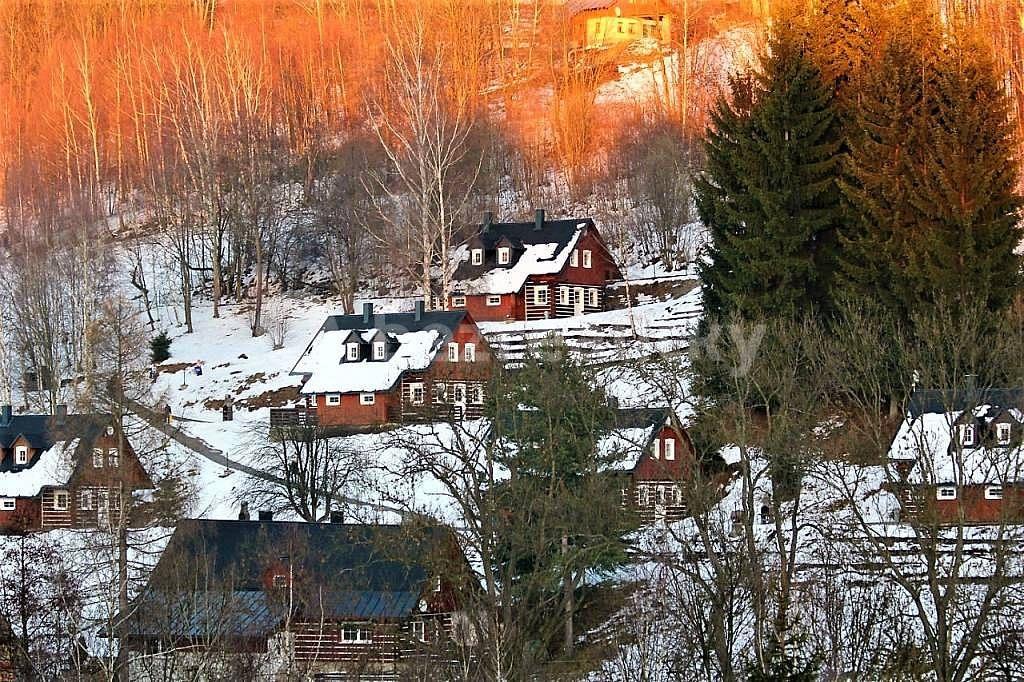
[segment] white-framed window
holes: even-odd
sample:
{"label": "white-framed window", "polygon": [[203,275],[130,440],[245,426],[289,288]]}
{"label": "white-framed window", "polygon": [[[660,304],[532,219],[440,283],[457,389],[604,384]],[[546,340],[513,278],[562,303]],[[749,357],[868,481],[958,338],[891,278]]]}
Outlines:
{"label": "white-framed window", "polygon": [[547,305],[549,301],[549,288],[545,285],[541,285],[534,288],[534,303],[538,305]]}
{"label": "white-framed window", "polygon": [[433,385],[434,402],[445,402],[447,398],[447,384],[443,382],[435,382]]}
{"label": "white-framed window", "polygon": [[466,307],[466,297],[462,295],[457,295],[452,297],[452,308],[462,308]]}
{"label": "white-framed window", "polygon": [[15,447],[15,463],[21,465],[28,463],[28,450],[27,446],[21,446]]}
{"label": "white-framed window", "polygon": [[440,593],[442,589],[442,580],[441,576],[436,576],[434,582],[434,593]]}
{"label": "white-framed window", "polygon": [[1012,431],[1011,424],[1007,423],[998,423],[996,427],[998,444],[1003,445],[1010,444]]}
{"label": "white-framed window", "polygon": [[579,253],[577,249],[573,249],[570,255],[570,267],[577,267],[579,264]]}
{"label": "white-framed window", "polygon": [[342,625],[342,641],[346,643],[364,644],[369,643],[372,639],[372,632],[366,625],[348,624]]}
{"label": "white-framed window", "polygon": [[106,433],[109,437],[114,435],[114,427],[111,425],[106,427]]}
{"label": "white-framed window", "polygon": [[486,306],[500,306],[502,301],[501,295],[488,295],[486,299]]}
{"label": "white-framed window", "polygon": [[475,362],[475,344],[471,343],[465,343],[464,346],[464,357],[465,361],[470,363]]}
{"label": "white-framed window", "polygon": [[452,385],[453,391],[453,402],[458,405],[466,405],[466,383],[456,383]]}
{"label": "white-framed window", "polygon": [[459,361],[459,343],[448,343],[448,361],[455,363]]}
{"label": "white-framed window", "polygon": [[57,510],[68,510],[69,500],[68,492],[64,490],[59,490],[54,492],[54,508]]}
{"label": "white-framed window", "polygon": [[103,468],[104,464],[104,452],[102,448],[94,448],[92,452],[92,463],[94,468]]}
{"label": "white-framed window", "polygon": [[279,589],[288,587],[288,576],[284,574],[278,573],[273,575],[272,579],[272,583],[273,587]]}
{"label": "white-framed window", "polygon": [[359,361],[359,343],[347,343],[347,353],[346,357],[348,361]]}
{"label": "white-framed window", "polygon": [[598,289],[594,288],[589,290],[589,294],[590,304],[593,307],[599,307],[599,293]]}
{"label": "white-framed window", "polygon": [[472,249],[471,254],[472,264],[478,266],[483,264],[483,249]]}
{"label": "white-framed window", "polygon": [[588,269],[592,267],[592,252],[589,250],[583,250],[582,255],[582,259],[583,267]]}
{"label": "white-framed window", "polygon": [[421,642],[426,642],[426,635],[425,622],[421,620],[411,622],[411,634],[414,639]]}
{"label": "white-framed window", "polygon": [[652,449],[652,456],[655,460],[660,459],[661,453],[661,444],[660,439],[656,438],[653,442]]}
{"label": "white-framed window", "polygon": [[975,445],[975,438],[976,436],[974,424],[964,424],[959,426],[960,438],[961,445],[966,446],[971,446]]}
{"label": "white-framed window", "polygon": [[936,487],[936,500],[957,500],[957,491],[955,486],[947,485]]}
{"label": "white-framed window", "polygon": [[985,499],[990,500],[999,500],[1003,499],[1003,485],[987,485],[985,488]]}
{"label": "white-framed window", "polygon": [[16,502],[15,498],[9,497],[0,498],[0,510],[7,511],[11,511],[15,510],[16,506]]}
{"label": "white-framed window", "polygon": [[558,303],[561,305],[569,305],[569,296],[570,292],[569,288],[561,285],[558,289]]}
{"label": "white-framed window", "polygon": [[499,265],[506,265],[510,263],[511,257],[511,251],[509,247],[501,247],[497,249],[497,261]]}
{"label": "white-framed window", "polygon": [[119,452],[117,448],[109,448],[107,451],[107,458],[108,466],[114,468],[118,468],[120,464]]}
{"label": "white-framed window", "polygon": [[378,341],[373,344],[374,354],[374,360],[384,360],[386,356],[386,346],[384,341]]}
{"label": "white-framed window", "polygon": [[91,510],[93,505],[93,499],[92,491],[88,490],[81,490],[79,494],[79,509],[84,510]]}
{"label": "white-framed window", "polygon": [[375,404],[375,393],[360,393],[360,404],[366,406]]}
{"label": "white-framed window", "polygon": [[666,439],[664,443],[664,456],[665,460],[675,460],[675,439]]}
{"label": "white-framed window", "polygon": [[409,386],[409,400],[412,405],[422,405],[424,401],[424,383],[411,383]]}
{"label": "white-framed window", "polygon": [[484,390],[482,385],[477,384],[470,387],[470,394],[471,402],[476,405],[482,405],[484,402]]}
{"label": "white-framed window", "polygon": [[341,401],[341,394],[333,393],[331,394],[326,394],[326,404],[334,406],[340,405]]}

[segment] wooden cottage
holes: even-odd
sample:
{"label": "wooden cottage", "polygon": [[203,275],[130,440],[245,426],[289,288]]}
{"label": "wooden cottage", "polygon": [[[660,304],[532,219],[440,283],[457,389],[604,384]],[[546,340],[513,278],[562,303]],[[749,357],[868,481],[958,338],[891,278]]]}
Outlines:
{"label": "wooden cottage", "polygon": [[477,418],[483,415],[486,387],[493,370],[493,356],[471,315],[465,311],[424,311],[422,302],[418,302],[414,312],[374,314],[372,304],[366,303],[362,315],[336,315],[328,318],[308,345],[291,372],[304,378],[300,393],[305,404],[296,410],[275,410],[271,412],[272,423],[314,423],[326,428],[360,428],[385,424],[445,418]]}
{"label": "wooden cottage", "polygon": [[0,530],[6,533],[65,527],[107,527],[120,524],[127,500],[136,491],[154,488],[153,484],[131,445],[110,416],[91,414],[68,414],[63,406],[59,406],[55,415],[13,414],[10,406],[1,406],[0,414]]}
{"label": "wooden cottage", "polygon": [[535,221],[528,223],[493,223],[489,214],[478,233],[468,242],[464,257],[453,275],[453,291],[449,298],[449,308],[466,310],[478,321],[534,320],[567,317],[604,310],[605,288],[610,281],[621,278],[620,272],[591,218],[547,221],[543,210],[536,210]]}
{"label": "wooden cottage", "polygon": [[469,568],[452,533],[446,529],[405,526],[237,520],[189,520],[180,524],[125,621],[114,632],[128,652],[130,679],[164,679],[199,659],[206,661],[206,671],[235,675],[234,679],[299,679],[357,679],[394,680],[429,660],[436,670],[445,663],[448,647],[465,632],[458,591],[472,584]]}
{"label": "wooden cottage", "polygon": [[668,5],[660,0],[570,0],[566,5],[570,26],[572,47],[581,50],[602,50],[625,46],[646,40],[657,46],[667,46],[671,41],[672,17]]}

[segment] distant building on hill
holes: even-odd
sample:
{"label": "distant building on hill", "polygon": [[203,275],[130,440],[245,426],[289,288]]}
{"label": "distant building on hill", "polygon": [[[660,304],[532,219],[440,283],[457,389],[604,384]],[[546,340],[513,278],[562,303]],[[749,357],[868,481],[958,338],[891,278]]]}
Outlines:
{"label": "distant building on hill", "polygon": [[467,309],[477,321],[535,320],[566,317],[604,310],[605,288],[610,281],[621,278],[621,273],[591,218],[546,220],[544,210],[536,210],[534,222],[514,223],[494,223],[489,213],[478,232],[468,243],[464,259],[455,271],[449,305],[452,309]]}
{"label": "distant building on hill", "polygon": [[305,405],[293,410],[271,410],[272,427],[306,422],[327,428],[355,428],[445,418],[474,418],[482,416],[487,385],[493,371],[493,354],[470,314],[465,311],[425,311],[422,302],[417,302],[415,312],[374,314],[372,304],[366,303],[362,315],[336,315],[328,317],[295,364],[291,374],[304,378],[300,392]]}
{"label": "distant building on hill", "polygon": [[55,415],[29,414],[13,414],[11,406],[0,406],[0,532],[10,533],[66,527],[106,527],[119,525],[128,499],[137,490],[152,489],[154,485],[131,445],[109,415],[87,414],[67,414],[65,406],[59,406]]}
{"label": "distant building on hill", "polygon": [[590,50],[618,47],[646,39],[667,46],[671,39],[672,17],[670,8],[662,0],[570,0],[565,4],[571,26],[572,46],[577,49]]}

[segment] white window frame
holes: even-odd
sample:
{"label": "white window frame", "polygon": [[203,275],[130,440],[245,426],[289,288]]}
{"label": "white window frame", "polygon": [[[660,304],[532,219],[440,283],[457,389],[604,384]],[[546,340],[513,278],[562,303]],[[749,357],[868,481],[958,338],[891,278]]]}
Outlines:
{"label": "white window frame", "polygon": [[426,623],[422,620],[415,620],[411,622],[410,632],[411,631],[412,638],[421,642],[426,642]]}
{"label": "white window frame", "polygon": [[658,460],[661,458],[661,442],[659,438],[655,438],[652,445],[652,455],[653,459]]}
{"label": "white window frame", "polygon": [[106,429],[106,433],[109,437],[114,435],[114,427],[112,426],[107,426]]}
{"label": "white window frame", "polygon": [[272,586],[277,589],[282,589],[288,587],[288,575],[281,573],[275,573],[272,577]]}
{"label": "white window frame", "polygon": [[346,345],[346,360],[351,362],[359,360],[359,343],[351,342]]}
{"label": "white window frame", "polygon": [[20,445],[15,447],[15,463],[19,465],[23,465],[28,463],[29,456],[28,455],[28,446]]}
{"label": "white window frame", "polygon": [[329,393],[325,395],[325,404],[329,406],[337,406],[341,404],[341,395],[337,393]]}
{"label": "white window frame", "polygon": [[510,264],[511,258],[511,251],[510,247],[501,247],[497,249],[497,261],[499,265],[506,265]]}
{"label": "white window frame", "polygon": [[486,305],[491,307],[500,306],[502,302],[502,295],[488,295],[486,298]]}
{"label": "white window frame", "polygon": [[574,248],[570,255],[570,267],[578,267],[579,263],[579,251]]}
{"label": "white window frame", "polygon": [[360,405],[366,406],[375,405],[375,393],[365,393],[360,393]]}
{"label": "white window frame", "polygon": [[590,306],[596,308],[600,306],[599,296],[599,292],[597,288],[593,288],[589,290]]}
{"label": "white window frame", "polygon": [[473,265],[478,266],[483,264],[483,249],[471,249],[471,261]]}
{"label": "white window frame", "polygon": [[558,303],[561,305],[569,305],[570,301],[569,299],[570,289],[565,286],[558,286]]}
{"label": "white window frame", "polygon": [[1007,445],[1011,443],[1012,437],[1012,424],[1003,422],[996,425],[997,441],[998,445]]}
{"label": "white window frame", "polygon": [[471,363],[475,362],[476,358],[475,351],[475,343],[464,343],[464,358],[465,362]]}
{"label": "white window frame", "polygon": [[955,485],[940,485],[936,487],[936,499],[942,501],[953,501],[957,499],[957,489]]}
{"label": "white window frame", "polygon": [[93,468],[99,469],[104,467],[104,452],[102,448],[93,448],[92,453],[92,462]]}
{"label": "white window frame", "polygon": [[112,468],[119,468],[120,464],[119,450],[116,448],[108,448],[107,453],[107,464]]}
{"label": "white window frame", "polygon": [[12,497],[4,497],[0,499],[0,511],[14,511],[16,508],[16,499]]}
{"label": "white window frame", "polygon": [[[536,285],[533,290],[533,303],[536,305],[548,305],[550,300],[549,297],[549,287],[546,285]],[[543,299],[541,296],[543,293]]]}
{"label": "white window frame", "polygon": [[459,362],[459,344],[456,342],[452,342],[448,344],[448,361],[454,363]]}
{"label": "white window frame", "polygon": [[472,397],[472,404],[479,405],[484,404],[484,391],[483,386],[479,384],[476,384],[469,387]]}
{"label": "white window frame", "polygon": [[67,490],[56,490],[54,494],[53,502],[55,510],[66,511],[69,505],[69,498]]}
{"label": "white window frame", "polygon": [[373,354],[374,360],[384,360],[386,357],[386,346],[385,342],[381,341],[376,341],[373,345]]}
{"label": "white window frame", "polygon": [[986,485],[985,488],[984,496],[986,500],[1002,500],[1004,496],[1004,490],[1003,485]]}
{"label": "white window frame", "polygon": [[91,510],[93,507],[93,495],[91,490],[84,489],[79,492],[79,510]]}
{"label": "white window frame", "polygon": [[466,307],[466,296],[462,295],[452,295],[452,308],[462,308]]}
{"label": "white window frame", "polygon": [[582,253],[582,260],[583,268],[589,269],[592,268],[592,251],[584,249]]}
{"label": "white window frame", "polygon": [[447,384],[444,382],[435,382],[433,385],[433,390],[435,401],[443,403],[447,401]]}
{"label": "white window frame", "polygon": [[976,443],[976,426],[972,422],[967,424],[962,424],[959,428],[960,442],[962,446],[974,446]]}
{"label": "white window frame", "polygon": [[461,382],[452,384],[452,400],[455,405],[463,405],[467,404],[467,387],[465,383]]}
{"label": "white window frame", "polygon": [[[364,625],[347,624],[343,624],[341,628],[341,641],[350,644],[369,644],[372,640],[372,631]],[[355,635],[354,639],[348,636],[348,631],[353,631]]]}
{"label": "white window frame", "polygon": [[[423,382],[409,383],[409,401],[411,405],[424,405],[425,390]],[[417,400],[417,391],[419,396]]]}
{"label": "white window frame", "polygon": [[675,440],[666,438],[664,442],[664,459],[668,461],[675,459]]}

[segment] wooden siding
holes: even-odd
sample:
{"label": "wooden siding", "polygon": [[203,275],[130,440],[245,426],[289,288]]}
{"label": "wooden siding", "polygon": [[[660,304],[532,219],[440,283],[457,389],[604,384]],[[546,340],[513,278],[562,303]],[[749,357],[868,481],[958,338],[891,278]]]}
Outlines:
{"label": "wooden siding", "polygon": [[41,526],[45,528],[72,527],[73,506],[70,491],[65,489],[61,489],[66,496],[67,494],[68,504],[66,509],[57,509],[55,501],[57,490],[53,489],[46,489],[42,492],[41,499]]}

